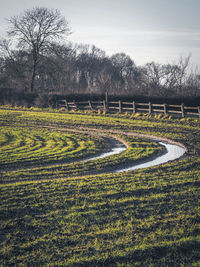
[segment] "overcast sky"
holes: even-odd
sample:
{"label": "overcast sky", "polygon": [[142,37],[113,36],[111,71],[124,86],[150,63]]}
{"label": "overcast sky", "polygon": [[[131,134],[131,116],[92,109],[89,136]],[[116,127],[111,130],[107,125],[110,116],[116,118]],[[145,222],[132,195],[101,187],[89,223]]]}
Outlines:
{"label": "overcast sky", "polygon": [[106,51],[107,56],[118,52],[124,52],[132,57],[137,65],[142,65],[148,62],[153,61],[164,63],[172,63],[177,61],[180,56],[186,57],[190,54],[192,55],[191,64],[200,70],[200,0],[0,0],[0,35],[3,36],[6,30],[7,23],[4,19],[23,12],[23,10],[37,6],[59,9],[69,23],[73,33],[69,38],[70,41],[81,43],[92,44]]}

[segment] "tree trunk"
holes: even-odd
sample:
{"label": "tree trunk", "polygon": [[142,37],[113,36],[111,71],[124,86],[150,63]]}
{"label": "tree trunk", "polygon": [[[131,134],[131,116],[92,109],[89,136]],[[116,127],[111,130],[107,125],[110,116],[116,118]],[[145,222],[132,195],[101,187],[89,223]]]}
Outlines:
{"label": "tree trunk", "polygon": [[32,75],[31,82],[30,92],[33,92],[34,91],[35,83],[36,69],[34,64],[33,69]]}
{"label": "tree trunk", "polygon": [[38,62],[39,60],[39,54],[35,51],[33,51],[33,67],[31,81],[30,92],[34,92],[35,86],[36,71]]}

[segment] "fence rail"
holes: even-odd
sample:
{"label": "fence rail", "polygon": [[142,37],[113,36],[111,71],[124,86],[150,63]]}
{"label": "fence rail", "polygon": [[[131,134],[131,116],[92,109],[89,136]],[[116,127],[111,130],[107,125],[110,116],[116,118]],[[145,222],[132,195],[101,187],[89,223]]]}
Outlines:
{"label": "fence rail", "polygon": [[95,111],[100,110],[106,112],[116,112],[120,113],[125,112],[130,112],[134,114],[138,112],[153,114],[158,113],[162,113],[165,115],[170,114],[181,115],[181,117],[190,116],[196,116],[200,118],[200,106],[186,106],[183,104],[179,105],[165,104],[157,104],[149,102],[150,103],[138,103],[134,101],[130,102],[124,101],[124,102],[120,100],[118,101],[90,101],[92,100],[84,101],[70,101],[70,102],[65,99],[57,102],[57,108],[65,107],[68,110],[79,110],[77,109],[84,110],[91,110]]}

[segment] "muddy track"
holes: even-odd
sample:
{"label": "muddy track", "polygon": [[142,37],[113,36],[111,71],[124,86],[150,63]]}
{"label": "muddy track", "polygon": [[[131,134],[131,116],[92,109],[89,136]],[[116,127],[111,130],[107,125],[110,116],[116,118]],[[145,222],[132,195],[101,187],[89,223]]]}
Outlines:
{"label": "muddy track", "polygon": [[[129,132],[114,130],[102,130],[91,128],[81,127],[77,129],[65,128],[61,128],[51,125],[48,125],[40,127],[50,129],[67,132],[82,133],[90,135],[97,135],[103,137],[107,143],[107,147],[100,153],[77,159],[69,160],[64,160],[56,162],[47,163],[43,163],[40,165],[25,166],[21,166],[22,168],[27,169],[37,167],[46,167],[71,163],[75,163],[98,159],[107,157],[111,155],[119,154],[126,150],[129,146],[127,142],[122,138],[118,135],[123,135],[151,140],[159,143],[163,146],[163,150],[155,155],[144,159],[140,159],[135,163],[122,166],[116,166],[112,169],[105,169],[97,173],[89,173],[92,174],[106,173],[113,172],[117,172],[126,171],[126,168],[131,168],[138,169],[137,166],[147,163],[150,163],[156,159],[163,156],[167,154],[167,144],[174,145],[182,148],[187,151],[186,147],[180,143],[167,138],[155,136],[154,135],[144,134],[133,132]],[[11,170],[17,170],[21,168],[11,168]]]}

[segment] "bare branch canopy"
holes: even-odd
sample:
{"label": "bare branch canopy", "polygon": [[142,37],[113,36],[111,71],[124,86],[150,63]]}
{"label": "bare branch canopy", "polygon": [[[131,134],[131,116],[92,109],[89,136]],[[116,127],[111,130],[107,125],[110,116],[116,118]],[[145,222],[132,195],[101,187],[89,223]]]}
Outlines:
{"label": "bare branch canopy", "polygon": [[64,17],[63,18],[58,10],[54,10],[43,7],[33,7],[35,8],[25,10],[21,15],[12,17],[7,21],[10,23],[10,27],[7,33],[9,37],[13,37],[17,42],[17,46],[20,47],[29,49],[31,51],[33,59],[33,68],[31,86],[31,91],[35,90],[34,89],[34,83],[36,75],[37,67],[38,63],[40,59],[40,54],[46,50],[47,50],[51,42],[70,34],[70,30],[67,22]]}

